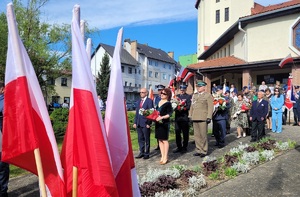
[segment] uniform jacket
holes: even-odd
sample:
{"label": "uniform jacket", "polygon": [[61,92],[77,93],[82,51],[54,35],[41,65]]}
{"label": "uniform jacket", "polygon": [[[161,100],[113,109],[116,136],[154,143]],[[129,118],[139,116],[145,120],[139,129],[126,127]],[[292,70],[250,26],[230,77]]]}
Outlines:
{"label": "uniform jacket", "polygon": [[185,110],[175,110],[175,121],[189,121],[188,117],[189,111],[191,104],[191,95],[190,95],[186,93],[181,95],[179,94],[177,95],[177,99],[178,98],[182,100],[185,100],[186,104]]}
{"label": "uniform jacket", "polygon": [[258,100],[254,101],[252,104],[252,106],[250,112],[250,117],[252,117],[252,121],[256,120],[261,121],[265,121],[260,119],[262,118],[266,119],[266,117],[268,113],[268,102],[266,100],[262,99],[260,103],[258,105]]}
{"label": "uniform jacket", "polygon": [[192,98],[191,103],[191,105],[189,113],[189,117],[194,121],[205,121],[209,118],[210,119],[212,119],[213,107],[213,99],[211,94],[206,92],[201,93],[203,94],[197,93],[195,93]]}
{"label": "uniform jacket", "polygon": [[[141,99],[139,99],[136,104],[136,113],[134,121],[134,124],[138,125],[136,126],[146,127],[146,125],[151,125],[152,121],[148,120],[145,116],[139,114],[140,105]],[[153,105],[153,101],[149,98],[145,97],[144,99],[145,99],[141,108],[148,109],[154,108]]]}

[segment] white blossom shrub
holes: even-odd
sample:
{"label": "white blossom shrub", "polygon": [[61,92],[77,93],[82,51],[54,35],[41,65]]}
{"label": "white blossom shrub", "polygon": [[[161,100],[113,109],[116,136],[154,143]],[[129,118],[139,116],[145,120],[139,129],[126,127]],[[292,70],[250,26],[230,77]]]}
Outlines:
{"label": "white blossom shrub", "polygon": [[264,157],[266,161],[269,161],[275,158],[274,154],[275,154],[274,150],[265,150],[261,152],[261,156]]}
{"label": "white blossom shrub", "polygon": [[258,151],[253,151],[255,152],[244,152],[242,156],[242,160],[246,163],[248,163],[250,165],[255,165],[259,163],[259,157],[260,159],[259,155],[260,156]]}
{"label": "white blossom shrub", "polygon": [[193,188],[188,188],[188,189],[184,191],[184,196],[191,197],[195,197],[199,196],[199,192]]}
{"label": "white blossom shrub", "polygon": [[139,183],[140,183],[141,186],[144,182],[153,182],[157,180],[157,178],[163,175],[169,175],[175,178],[181,177],[180,176],[181,174],[179,170],[175,168],[168,168],[164,170],[158,169],[148,168],[148,170],[146,174],[142,177]]}
{"label": "white blossom shrub", "polygon": [[204,175],[202,174],[198,176],[193,176],[188,179],[189,183],[189,185],[190,187],[195,189],[199,189],[205,186],[206,186],[206,182],[204,178]]}
{"label": "white blossom shrub", "polygon": [[289,143],[287,142],[280,143],[276,142],[275,144],[276,148],[278,148],[280,150],[284,151],[289,149]]}
{"label": "white blossom shrub", "polygon": [[241,141],[239,145],[237,146],[239,147],[235,147],[230,149],[230,153],[231,155],[243,153],[245,150],[244,149],[250,146],[247,144],[243,144]]}
{"label": "white blossom shrub", "polygon": [[205,156],[203,159],[202,163],[210,162],[213,161],[217,160],[216,157],[213,157]]}
{"label": "white blossom shrub", "polygon": [[155,197],[183,197],[183,192],[181,190],[177,189],[171,189],[166,192],[159,192],[155,193]]}
{"label": "white blossom shrub", "polygon": [[244,163],[246,164],[239,162],[235,163],[230,167],[236,170],[238,172],[243,173],[247,173],[250,169],[250,167],[248,163]]}

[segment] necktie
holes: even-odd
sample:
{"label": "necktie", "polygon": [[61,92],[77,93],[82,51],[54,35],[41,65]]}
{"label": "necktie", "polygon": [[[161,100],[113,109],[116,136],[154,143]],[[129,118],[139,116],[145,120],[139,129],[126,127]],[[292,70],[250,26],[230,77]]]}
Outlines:
{"label": "necktie", "polygon": [[140,106],[141,109],[143,104],[143,99],[141,99]]}

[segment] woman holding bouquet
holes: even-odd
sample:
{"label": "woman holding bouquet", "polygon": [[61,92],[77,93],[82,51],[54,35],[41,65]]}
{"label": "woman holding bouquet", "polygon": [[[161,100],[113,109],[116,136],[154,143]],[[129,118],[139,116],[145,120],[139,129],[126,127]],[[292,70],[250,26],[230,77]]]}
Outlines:
{"label": "woman holding bouquet", "polygon": [[238,94],[238,100],[234,103],[232,111],[233,115],[232,117],[234,125],[237,127],[237,138],[246,137],[246,131],[245,129],[249,127],[247,112],[249,110],[250,106],[249,106],[250,104],[243,99],[243,95],[242,94]]}
{"label": "woman holding bouquet", "polygon": [[172,94],[171,90],[167,88],[166,88],[161,91],[161,99],[158,104],[156,108],[156,110],[158,110],[160,114],[156,119],[155,128],[155,138],[159,141],[159,145],[161,153],[161,157],[160,164],[163,165],[167,163],[168,162],[168,158],[169,144],[168,140],[170,128],[170,118],[173,112],[172,107],[170,100],[171,100]]}

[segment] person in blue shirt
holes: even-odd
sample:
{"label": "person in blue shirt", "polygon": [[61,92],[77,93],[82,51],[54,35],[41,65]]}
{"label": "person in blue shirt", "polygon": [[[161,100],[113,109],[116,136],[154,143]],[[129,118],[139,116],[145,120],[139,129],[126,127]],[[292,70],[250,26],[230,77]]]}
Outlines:
{"label": "person in blue shirt", "polygon": [[282,131],[282,116],[283,110],[282,108],[284,104],[284,96],[280,94],[280,90],[279,88],[275,88],[274,90],[274,94],[271,98],[271,103],[270,101],[272,112],[272,132],[281,133]]}
{"label": "person in blue shirt", "polygon": [[[9,173],[9,164],[1,161],[2,153],[2,145],[1,145],[0,150],[1,150],[0,155],[0,196],[2,197],[6,197],[8,196],[7,189],[8,191]],[[1,140],[1,144],[2,144],[2,134],[3,118],[4,100],[4,83],[2,82],[0,82],[0,120]]]}

